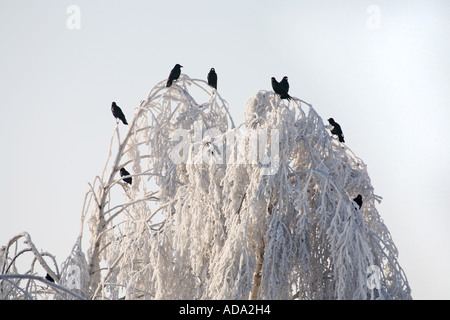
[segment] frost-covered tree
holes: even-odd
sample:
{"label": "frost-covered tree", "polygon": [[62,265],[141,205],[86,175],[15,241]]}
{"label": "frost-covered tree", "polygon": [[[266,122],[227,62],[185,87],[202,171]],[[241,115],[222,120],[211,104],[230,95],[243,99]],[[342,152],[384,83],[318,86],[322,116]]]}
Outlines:
{"label": "frost-covered tree", "polygon": [[[272,91],[259,91],[247,101],[243,123],[236,127],[229,113],[228,105],[218,92],[204,81],[183,75],[168,89],[164,80],[157,84],[136,109],[128,128],[116,122],[105,167],[89,186],[82,212],[80,233],[71,254],[61,267],[61,274],[46,266],[56,279],[54,298],[125,299],[411,299],[410,290],[406,277],[397,260],[398,252],[375,206],[382,199],[374,194],[365,163],[346,146],[330,135],[329,127],[308,103],[294,97],[289,101],[282,100]],[[0,298],[35,297],[14,276],[15,257],[21,254],[16,250],[12,256],[10,244],[3,248],[0,257]],[[131,185],[125,183],[119,169],[126,167],[132,179]],[[82,252],[82,240],[90,234],[88,251]],[[361,208],[351,199],[362,194],[363,204]]]}

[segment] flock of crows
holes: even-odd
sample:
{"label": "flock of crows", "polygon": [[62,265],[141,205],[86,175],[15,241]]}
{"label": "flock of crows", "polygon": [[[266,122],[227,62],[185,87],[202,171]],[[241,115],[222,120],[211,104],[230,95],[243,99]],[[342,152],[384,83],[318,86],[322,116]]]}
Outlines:
{"label": "flock of crows", "polygon": [[[288,77],[285,75],[279,83],[273,76],[271,80],[272,87],[275,93],[279,95],[281,99],[291,100],[293,98],[288,94],[289,88]],[[336,135],[341,143],[344,143],[344,136],[340,126],[332,117],[327,120],[332,127],[330,131],[332,135]],[[174,81],[176,81],[180,77],[182,65],[176,64],[171,71],[167,80],[166,87],[170,87]],[[119,106],[113,101],[111,108],[114,117],[121,120],[123,124],[128,125],[124,114]],[[208,85],[216,89],[217,91],[217,74],[214,68],[211,68],[207,76]],[[125,168],[121,168],[120,171],[121,176],[125,182],[131,185],[132,183],[132,178],[129,172]],[[359,193],[358,196],[352,200],[361,208],[362,204],[362,197]]]}

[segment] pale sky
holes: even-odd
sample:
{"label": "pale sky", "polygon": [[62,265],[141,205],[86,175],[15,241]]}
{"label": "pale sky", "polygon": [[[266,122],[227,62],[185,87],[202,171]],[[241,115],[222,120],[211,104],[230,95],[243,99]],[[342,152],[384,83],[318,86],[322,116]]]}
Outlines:
{"label": "pale sky", "polygon": [[[55,254],[59,265],[67,258],[78,234],[83,200],[88,185],[103,168],[115,122],[110,110],[111,101],[116,101],[130,120],[135,108],[156,83],[166,78],[175,63],[183,64],[182,72],[193,78],[204,78],[212,66],[218,73],[218,92],[228,101],[235,124],[242,123],[245,101],[260,90],[271,90],[270,77],[289,76],[290,94],[311,103],[322,119],[334,118],[342,126],[348,147],[367,164],[375,194],[384,198],[378,209],[399,250],[399,262],[406,274],[415,299],[450,299],[450,211],[447,206],[450,195],[450,126],[450,2],[446,0],[372,0],[212,1],[39,0],[0,0],[0,108],[3,121],[0,130],[2,178],[0,182],[0,246],[21,231],[29,232],[37,248]],[[71,4],[80,10],[79,21],[72,20]]]}

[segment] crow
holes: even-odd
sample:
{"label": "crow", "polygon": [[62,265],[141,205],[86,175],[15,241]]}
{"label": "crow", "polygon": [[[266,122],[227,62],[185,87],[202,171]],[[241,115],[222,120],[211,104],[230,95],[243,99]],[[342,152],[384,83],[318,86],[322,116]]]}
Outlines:
{"label": "crow", "polygon": [[288,94],[289,86],[289,85],[287,81],[287,77],[284,77],[281,83],[278,82],[274,77],[271,78],[272,87],[275,93],[280,95],[281,100],[282,99],[286,99],[290,100],[291,98],[292,97]]}
{"label": "crow", "polygon": [[166,87],[170,87],[171,86],[173,81],[178,79],[181,73],[181,68],[184,67],[179,64],[176,64],[172,70],[171,71],[169,75],[169,77],[167,82]]}
{"label": "crow", "polygon": [[217,75],[214,68],[211,68],[210,71],[207,76],[208,84],[209,85],[217,90]]}
{"label": "crow", "polygon": [[[129,176],[130,174],[125,168],[121,168],[120,171],[120,173],[121,177],[125,176]],[[129,184],[131,185],[132,183],[132,177],[127,177],[129,178],[125,178],[122,180]]]}
{"label": "crow", "polygon": [[278,81],[274,78],[276,77],[272,77],[271,80],[272,87],[275,93],[280,94],[280,83],[278,83]]}
{"label": "crow", "polygon": [[363,202],[362,197],[359,193],[356,198],[353,199],[353,200],[357,205],[358,203],[359,208],[361,208]]}
{"label": "crow", "polygon": [[289,91],[289,87],[288,78],[287,76],[284,76],[282,80],[281,80],[279,84],[280,84],[280,86],[284,89],[286,93]]}
{"label": "crow", "polygon": [[333,135],[337,135],[340,142],[344,143],[345,142],[343,133],[339,124],[335,122],[333,118],[329,118],[328,121],[333,127],[331,130],[331,132]]}
{"label": "crow", "polygon": [[125,116],[122,111],[120,107],[114,102],[112,102],[111,110],[112,110],[113,115],[115,118],[119,118],[123,123],[123,124],[128,125],[127,121],[126,120]]}
{"label": "crow", "polygon": [[45,279],[51,282],[55,282],[53,278],[47,273],[45,277]]}

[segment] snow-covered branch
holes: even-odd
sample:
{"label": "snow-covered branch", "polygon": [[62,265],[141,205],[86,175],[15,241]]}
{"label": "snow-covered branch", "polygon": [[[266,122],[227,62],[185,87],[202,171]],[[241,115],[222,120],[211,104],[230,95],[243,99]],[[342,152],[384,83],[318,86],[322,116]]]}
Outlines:
{"label": "snow-covered branch", "polygon": [[[104,170],[90,184],[83,203],[80,234],[68,259],[63,263],[60,275],[48,267],[41,254],[35,257],[46,271],[71,292],[57,297],[100,299],[411,299],[410,287],[397,259],[398,253],[388,230],[377,211],[376,204],[382,199],[374,193],[366,166],[347,146],[334,138],[311,104],[295,97],[288,101],[271,91],[261,90],[247,101],[243,123],[235,126],[227,102],[203,80],[190,78],[184,74],[168,88],[165,80],[156,84],[135,110],[134,116],[127,127],[115,122]],[[7,254],[17,239],[13,238],[2,252],[2,274],[9,274],[16,259]],[[27,298],[34,296],[7,276],[0,284]],[[85,223],[90,235],[87,258],[81,247],[82,239],[86,236]],[[360,207],[353,199],[358,195],[362,195],[363,203]],[[15,257],[28,252],[16,250]],[[120,170],[126,167],[129,173],[122,175]],[[36,254],[35,246],[27,249]]]}

